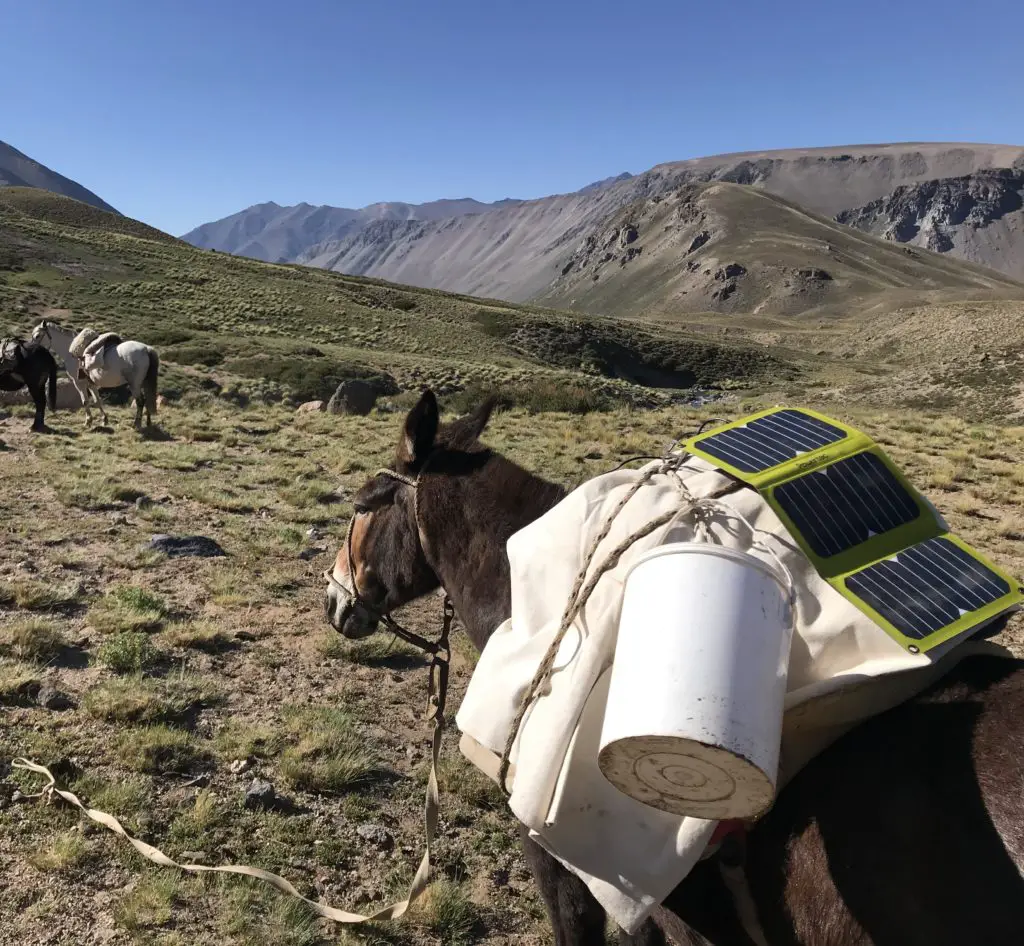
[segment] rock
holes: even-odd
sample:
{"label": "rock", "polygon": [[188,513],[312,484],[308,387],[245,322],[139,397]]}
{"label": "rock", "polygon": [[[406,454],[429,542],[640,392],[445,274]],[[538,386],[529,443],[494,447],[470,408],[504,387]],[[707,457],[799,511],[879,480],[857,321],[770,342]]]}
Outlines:
{"label": "rock", "polygon": [[321,412],[326,409],[326,403],[320,399],[301,403],[296,409],[296,413],[308,413]]}
{"label": "rock", "polygon": [[257,636],[251,632],[240,630],[235,633],[235,639],[246,642],[253,642],[257,640]]}
{"label": "rock", "polygon": [[832,281],[832,275],[822,268],[812,267],[802,268],[797,270],[798,275],[806,279],[810,279],[816,281]]}
{"label": "rock", "polygon": [[304,561],[308,561],[318,556],[326,553],[327,549],[326,547],[318,546],[312,546],[303,550],[298,553],[298,558]]}
{"label": "rock", "polygon": [[272,784],[258,779],[254,779],[245,793],[244,807],[248,810],[270,810],[276,805],[276,794]]}
{"label": "rock", "polygon": [[394,841],[390,834],[386,829],[379,825],[373,824],[362,824],[357,829],[357,833],[360,837],[379,848],[383,850],[390,850],[394,845]]}
{"label": "rock", "polygon": [[229,768],[232,774],[241,774],[247,771],[251,766],[250,759],[239,759],[231,762]]}
{"label": "rock", "polygon": [[624,247],[635,241],[638,237],[638,230],[634,225],[628,224],[623,227],[620,236],[620,245]]}
{"label": "rock", "polygon": [[307,530],[306,535],[312,542],[323,537],[323,535],[317,527],[313,526]]}
{"label": "rock", "polygon": [[158,395],[156,401],[156,406],[158,411],[163,410],[167,406],[168,402],[166,397],[162,395]]}
{"label": "rock", "polygon": [[140,511],[148,508],[153,505],[153,501],[147,496],[139,496],[135,502],[136,509]]}
{"label": "rock", "polygon": [[166,553],[169,557],[218,557],[227,555],[215,540],[201,536],[173,536],[162,534],[152,535],[149,545],[150,550]]}
{"label": "rock", "polygon": [[695,236],[687,250],[687,254],[692,253],[699,249],[709,241],[711,237],[710,233],[706,230],[699,233]]}
{"label": "rock", "polygon": [[36,701],[38,705],[46,709],[58,711],[73,708],[74,704],[72,700],[65,694],[48,682],[44,682],[36,695]]}
{"label": "rock", "polygon": [[334,414],[351,414],[361,416],[368,415],[376,403],[377,393],[372,385],[368,382],[356,379],[351,379],[342,382],[338,387],[326,406],[327,412]]}
{"label": "rock", "polygon": [[20,571],[24,571],[30,573],[35,573],[37,570],[33,562],[29,560],[25,560],[18,563],[16,567]]}

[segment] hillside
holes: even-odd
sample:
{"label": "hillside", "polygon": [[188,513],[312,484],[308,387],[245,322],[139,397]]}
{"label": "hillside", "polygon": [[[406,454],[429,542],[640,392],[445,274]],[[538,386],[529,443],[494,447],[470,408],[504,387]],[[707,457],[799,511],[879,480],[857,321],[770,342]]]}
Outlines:
{"label": "hillside", "polygon": [[486,212],[518,202],[509,200],[488,204],[466,198],[435,201],[418,205],[398,202],[373,204],[358,210],[303,203],[293,206],[281,206],[273,202],[259,204],[223,219],[202,225],[183,235],[182,239],[200,248],[213,249],[270,262],[296,261],[309,247],[331,240],[338,240],[380,222],[431,221]]}
{"label": "hillside", "polygon": [[[1024,147],[980,144],[907,143],[757,152],[707,157],[659,165],[638,176],[619,175],[572,193],[513,203],[490,211],[436,220],[371,219],[313,243],[306,242],[313,234],[301,233],[286,245],[292,259],[316,267],[522,302],[545,292],[552,278],[566,264],[581,235],[592,231],[627,206],[669,194],[686,185],[717,181],[746,184],[796,203],[826,218],[888,196],[898,187],[1010,166],[1024,158]],[[984,263],[1005,272],[1014,272],[1021,249],[1009,245],[986,255]],[[202,245],[237,253],[233,239],[222,243],[206,242]]]}
{"label": "hillside", "polygon": [[40,189],[24,187],[9,187],[0,189],[0,207],[23,215],[34,220],[60,227],[84,228],[163,242],[182,243],[166,233],[132,218],[97,208],[74,199]]}
{"label": "hillside", "polygon": [[836,218],[839,222],[895,242],[912,244],[984,265],[994,265],[1018,279],[1024,279],[1024,161],[1024,157],[1016,162],[1017,167],[986,170],[960,177],[946,178],[898,187],[891,193],[864,206],[841,212]]}
{"label": "hillside", "polygon": [[118,212],[95,194],[76,182],[54,171],[0,140],[0,188],[9,187],[37,188],[77,200],[103,210],[116,213]]}
{"label": "hillside", "polygon": [[690,186],[628,206],[590,231],[585,231],[550,285],[536,297],[547,304],[602,314],[629,316],[709,312],[793,315],[802,316],[867,308],[883,297],[887,303],[983,293],[1024,299],[1024,286],[987,268],[977,267],[927,251],[897,247],[808,212],[792,202],[748,186],[716,183]]}
{"label": "hillside", "polygon": [[125,218],[48,196],[48,206],[79,213],[74,227],[61,215],[39,213],[30,216],[0,198],[0,313],[15,312],[8,329],[26,332],[45,313],[59,309],[59,318],[125,332],[157,346],[168,367],[163,392],[173,397],[191,389],[214,391],[237,400],[305,400],[327,398],[345,377],[375,378],[383,391],[414,390],[429,382],[448,395],[476,386],[512,392],[551,385],[633,403],[662,403],[673,388],[758,386],[770,377],[793,377],[800,357],[780,356],[761,346],[703,338],[668,329],[649,330],[609,320],[401,286],[294,266],[271,264],[197,249],[159,232],[124,233]]}

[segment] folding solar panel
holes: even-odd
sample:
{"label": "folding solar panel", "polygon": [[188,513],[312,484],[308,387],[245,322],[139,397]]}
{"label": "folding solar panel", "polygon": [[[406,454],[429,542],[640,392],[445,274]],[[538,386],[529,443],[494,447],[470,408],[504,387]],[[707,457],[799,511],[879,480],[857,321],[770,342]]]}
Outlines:
{"label": "folding solar panel", "polygon": [[693,438],[685,448],[759,491],[825,580],[910,652],[925,652],[972,631],[1024,602],[1021,586],[967,544],[950,534],[932,508],[874,442],[860,431],[811,410],[782,408],[759,413]]}

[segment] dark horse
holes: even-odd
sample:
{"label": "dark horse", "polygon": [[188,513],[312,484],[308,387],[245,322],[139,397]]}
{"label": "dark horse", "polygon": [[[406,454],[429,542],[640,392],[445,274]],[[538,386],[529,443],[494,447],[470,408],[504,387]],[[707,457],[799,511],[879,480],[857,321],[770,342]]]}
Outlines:
{"label": "dark horse", "polygon": [[[775,946],[1004,946],[1024,942],[1024,660],[977,655],[964,658],[942,681],[918,697],[858,727],[824,751],[788,784],[771,810],[746,836],[744,872],[765,943]],[[348,638],[364,637],[378,628],[377,617],[443,585],[477,649],[511,612],[506,539],[559,502],[564,490],[533,475],[478,442],[492,405],[442,427],[434,395],[428,391],[406,417],[392,469],[410,479],[424,471],[416,487],[381,474],[370,479],[355,496],[350,560],[345,547],[338,554],[334,576],[357,585],[360,601],[352,601],[330,584],[324,606],[330,624]],[[681,944],[753,944],[715,856],[700,862],[645,924],[631,936],[620,932],[621,944],[664,944],[666,932]],[[605,914],[584,884],[524,835],[525,853],[548,910],[557,946],[603,944]]]}
{"label": "dark horse", "polygon": [[31,429],[36,432],[45,430],[45,410],[48,403],[51,410],[56,410],[57,364],[50,352],[36,343],[27,343],[19,339],[0,340],[0,391],[17,391],[26,385],[35,404],[35,418]]}

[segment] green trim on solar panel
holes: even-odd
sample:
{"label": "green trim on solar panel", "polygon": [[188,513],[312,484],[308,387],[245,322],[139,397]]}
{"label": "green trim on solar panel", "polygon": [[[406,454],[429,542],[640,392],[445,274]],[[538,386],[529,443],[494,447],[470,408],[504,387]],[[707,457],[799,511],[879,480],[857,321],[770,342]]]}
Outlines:
{"label": "green trim on solar panel", "polygon": [[714,429],[687,442],[686,447],[690,452],[705,459],[741,480],[757,488],[792,476],[804,470],[859,451],[873,445],[872,441],[860,431],[809,409],[774,408],[760,412]]}
{"label": "green trim on solar panel", "polygon": [[[939,543],[949,543],[964,552],[974,573],[980,566],[987,574],[985,578],[995,586],[987,593],[969,591],[961,586],[958,596],[973,598],[974,607],[968,610],[948,598],[948,592],[942,593],[947,609],[958,611],[957,617],[937,628],[931,628],[923,617],[902,621],[903,627],[899,627],[883,613],[883,609],[872,605],[865,594],[851,588],[850,583],[879,567],[884,567],[900,554],[869,565],[855,572],[829,580],[829,584],[909,651],[923,653],[969,632],[1020,606],[1024,598],[1017,581],[960,538],[948,532],[903,550],[900,555],[920,553],[923,547]],[[906,617],[909,588],[893,585],[893,597],[902,593],[903,608],[888,607],[888,613],[903,611]],[[956,588],[957,580],[948,574],[942,576],[943,583],[949,582]]]}
{"label": "green trim on solar panel", "polygon": [[901,645],[912,652],[926,652],[1021,606],[1024,596],[1018,583],[961,539],[950,534],[934,510],[879,447],[865,433],[810,409],[772,408],[717,428],[686,442],[685,448],[759,491],[824,580]]}

